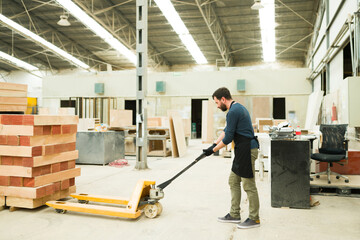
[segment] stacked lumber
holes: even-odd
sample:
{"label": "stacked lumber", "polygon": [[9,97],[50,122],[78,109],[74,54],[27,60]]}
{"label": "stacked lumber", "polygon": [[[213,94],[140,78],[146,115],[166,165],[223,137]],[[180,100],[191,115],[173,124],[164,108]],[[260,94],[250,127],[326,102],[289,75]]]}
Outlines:
{"label": "stacked lumber", "polygon": [[69,196],[69,194],[75,192],[75,177],[80,176],[80,168],[75,168],[75,161],[78,157],[78,152],[76,149],[76,137],[78,118],[77,116],[23,115],[0,115],[0,208],[2,204],[10,207],[35,208],[43,205],[50,200],[57,200]]}
{"label": "stacked lumber", "polygon": [[27,85],[21,84],[20,84],[1,82],[0,85],[0,112],[25,112],[27,108]]}
{"label": "stacked lumber", "polygon": [[179,111],[175,110],[168,110],[168,114],[170,130],[170,136],[172,147],[172,157],[174,158],[179,157],[183,157],[186,153],[187,148],[186,146],[185,133],[183,125],[183,122],[181,117]]}

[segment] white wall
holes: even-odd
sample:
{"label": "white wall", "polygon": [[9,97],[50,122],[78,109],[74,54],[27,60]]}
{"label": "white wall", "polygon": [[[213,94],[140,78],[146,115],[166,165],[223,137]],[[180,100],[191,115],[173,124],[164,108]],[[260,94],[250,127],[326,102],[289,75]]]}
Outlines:
{"label": "white wall", "polygon": [[[252,109],[252,97],[261,96],[267,96],[286,97],[286,112],[291,111],[295,111],[298,117],[300,126],[304,125],[308,95],[311,93],[311,82],[305,79],[309,73],[309,69],[305,68],[288,68],[278,69],[258,67],[247,67],[241,68],[238,67],[234,68],[229,68],[223,71],[181,72],[152,72],[148,73],[148,91],[147,106],[149,116],[162,116],[167,115],[167,109],[178,109],[183,117],[191,117],[191,99],[196,98],[210,98],[215,90],[220,87],[228,87],[234,97],[239,96],[246,97],[247,104],[245,104],[251,115]],[[65,99],[69,97],[95,97],[99,96],[94,93],[94,84],[98,82],[103,82],[105,86],[105,97],[116,97],[120,98],[122,102],[127,99],[135,99],[136,88],[135,85],[136,78],[135,71],[123,71],[119,72],[83,73],[50,76],[43,78],[43,107],[54,109],[60,107],[60,98]],[[236,89],[238,79],[246,79],[246,92],[238,92]],[[166,93],[156,93],[156,81],[164,81],[166,84]],[[273,111],[270,108],[269,117],[271,117]]]}
{"label": "white wall", "polygon": [[313,91],[315,92],[317,91],[321,91],[321,75],[319,75],[312,81],[314,81],[313,84],[314,86]]}
{"label": "white wall", "polygon": [[330,87],[329,92],[331,93],[337,90],[340,86],[340,84],[343,80],[343,51],[340,51],[332,60],[330,63],[329,72],[330,73],[329,86]]}
{"label": "white wall", "polygon": [[[310,72],[307,68],[298,68],[294,69],[274,69],[245,70],[227,71],[199,72],[182,72],[148,73],[148,96],[211,96],[216,89],[223,86],[228,87],[232,93],[236,93],[236,85],[238,79],[246,79],[246,91],[243,95],[294,95],[309,94],[311,91],[311,83],[305,79]],[[105,85],[105,92],[104,96],[119,97],[135,97],[136,88],[135,85],[135,71],[123,71],[121,72],[83,73],[79,74],[48,76],[43,79],[43,98],[76,97],[88,97],[99,96],[94,93],[94,84],[102,81]],[[156,92],[156,81],[162,81],[166,82],[166,94],[160,94]]]}
{"label": "white wall", "polygon": [[[333,42],[343,26],[345,24],[349,14],[353,14],[357,10],[358,6],[358,0],[346,0],[341,8],[340,7],[341,0],[329,0],[329,5],[327,10],[326,8],[314,50],[318,48],[318,49],[313,58],[314,67],[313,71],[318,65],[325,65],[322,61],[327,51],[326,42],[326,29],[328,28],[328,24],[332,23],[328,30],[329,34],[329,39],[330,47]],[[342,50],[335,56],[330,56],[334,58],[330,62],[330,72],[328,81],[330,87],[329,91],[332,92],[337,89],[339,84],[343,79],[342,68],[343,70]],[[342,47],[349,37],[349,31],[347,31],[339,41],[337,45],[338,47]],[[314,90],[316,90],[319,82],[318,78],[316,78],[314,84]],[[329,23],[326,22],[326,11],[330,12],[329,13]],[[320,44],[320,40],[324,37],[324,39]],[[337,16],[334,14],[339,10]]]}

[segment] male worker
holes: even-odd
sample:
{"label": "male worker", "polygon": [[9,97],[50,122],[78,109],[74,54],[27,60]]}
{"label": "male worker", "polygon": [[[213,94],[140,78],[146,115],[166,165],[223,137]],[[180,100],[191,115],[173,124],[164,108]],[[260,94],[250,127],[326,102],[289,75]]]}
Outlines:
{"label": "male worker", "polygon": [[[219,222],[238,223],[237,228],[252,228],[260,226],[259,213],[259,200],[254,173],[254,163],[257,158],[259,145],[256,136],[255,138],[251,120],[247,109],[242,105],[232,100],[232,96],[227,88],[223,87],[218,89],[213,93],[212,97],[217,105],[217,107],[223,111],[229,110],[226,116],[226,127],[214,144],[210,147],[204,150],[205,155],[209,156],[230,143],[234,140],[235,144],[235,154],[229,179],[229,183],[231,192],[231,206],[230,211],[226,216],[217,218]],[[241,181],[246,194],[247,192],[249,203],[249,216],[244,222],[240,223]]]}

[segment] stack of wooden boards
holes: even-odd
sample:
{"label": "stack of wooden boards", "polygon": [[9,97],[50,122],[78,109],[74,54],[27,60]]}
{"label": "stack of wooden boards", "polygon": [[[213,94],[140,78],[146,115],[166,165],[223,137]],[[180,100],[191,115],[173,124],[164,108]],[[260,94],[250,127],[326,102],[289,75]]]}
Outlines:
{"label": "stack of wooden boards", "polygon": [[75,192],[75,177],[80,176],[80,168],[75,168],[75,161],[78,157],[78,152],[76,149],[76,137],[78,120],[78,116],[30,115],[0,115],[0,206],[18,207],[25,208],[35,208],[43,205],[50,200],[57,200],[66,197],[71,193]]}
{"label": "stack of wooden boards", "polygon": [[170,137],[172,145],[172,157],[174,158],[179,157],[183,157],[186,153],[187,148],[186,146],[185,133],[183,123],[183,121],[178,110],[168,110],[168,114],[170,130]]}
{"label": "stack of wooden boards", "polygon": [[1,82],[0,85],[0,112],[20,112],[24,113],[26,111],[27,107],[27,86],[28,85],[11,83]]}

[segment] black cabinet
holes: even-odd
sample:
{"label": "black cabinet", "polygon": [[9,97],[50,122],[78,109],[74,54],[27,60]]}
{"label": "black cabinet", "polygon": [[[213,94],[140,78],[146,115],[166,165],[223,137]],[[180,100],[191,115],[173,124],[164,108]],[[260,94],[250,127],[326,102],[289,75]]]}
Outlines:
{"label": "black cabinet", "polygon": [[271,207],[309,208],[310,208],[310,142],[307,140],[271,140]]}

